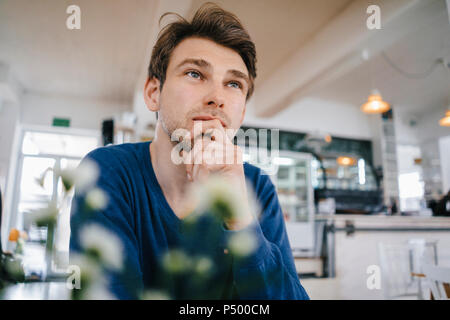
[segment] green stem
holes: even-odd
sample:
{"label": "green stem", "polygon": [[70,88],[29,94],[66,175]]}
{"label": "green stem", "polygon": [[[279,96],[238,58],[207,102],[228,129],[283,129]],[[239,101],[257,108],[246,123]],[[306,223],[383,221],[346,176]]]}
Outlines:
{"label": "green stem", "polygon": [[54,223],[50,223],[48,224],[47,233],[46,252],[47,273],[47,276],[51,273],[52,269],[53,252],[54,238]]}

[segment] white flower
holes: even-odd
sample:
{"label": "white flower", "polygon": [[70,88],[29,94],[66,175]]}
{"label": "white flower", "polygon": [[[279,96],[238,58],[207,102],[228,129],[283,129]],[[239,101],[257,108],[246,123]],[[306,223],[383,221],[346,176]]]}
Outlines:
{"label": "white flower", "polygon": [[166,292],[158,290],[146,290],[142,296],[142,300],[170,300],[170,297]]}
{"label": "white flower", "polygon": [[70,256],[70,266],[76,266],[80,268],[81,277],[85,281],[90,282],[86,285],[93,281],[98,281],[103,282],[104,280],[100,266],[96,261],[83,254],[73,254],[73,252]]}
{"label": "white flower", "polygon": [[183,250],[174,249],[167,252],[163,257],[163,265],[166,271],[176,274],[183,273],[191,269],[192,263],[191,259],[190,259]]}
{"label": "white flower", "polygon": [[108,200],[107,196],[105,192],[99,188],[95,188],[88,192],[86,196],[86,203],[89,207],[90,208],[94,210],[102,210],[106,208],[107,206]]}
{"label": "white flower", "polygon": [[111,268],[117,270],[121,269],[123,260],[122,261],[123,246],[121,241],[115,234],[103,227],[97,224],[91,224],[84,226],[80,233],[80,241],[83,248],[87,250],[94,250],[99,256],[102,263]]}
{"label": "white flower", "polygon": [[108,283],[105,277],[100,264],[93,258],[83,254],[71,254],[70,260],[71,266],[78,266],[80,274],[78,276],[81,278],[74,280],[79,282],[80,287],[72,287],[72,290],[78,290],[72,292],[72,299],[95,300],[110,300],[115,298],[107,288]]}
{"label": "white flower", "polygon": [[74,169],[63,169],[55,173],[61,177],[65,190],[68,191],[75,185],[78,190],[82,192],[87,190],[95,184],[98,178],[99,174],[99,170],[98,166],[94,161],[87,159],[83,160],[78,167]]}
{"label": "white flower", "polygon": [[76,174],[75,169],[62,169],[64,170],[57,171],[54,173],[61,177],[63,185],[65,191],[70,191],[73,186],[75,182],[75,180]]}
{"label": "white flower", "polygon": [[247,256],[255,250],[257,245],[257,241],[254,235],[248,231],[241,231],[236,233],[231,236],[228,243],[230,251],[234,255],[241,257]]}
{"label": "white flower", "polygon": [[194,269],[196,273],[201,274],[206,274],[210,272],[213,266],[212,260],[206,257],[200,257],[195,260]]}
{"label": "white flower", "polygon": [[50,202],[46,207],[36,210],[32,212],[32,221],[39,226],[41,225],[45,225],[49,223],[55,223],[58,215],[59,211],[55,203],[54,202]]}
{"label": "white flower", "polygon": [[90,160],[84,160],[78,167],[76,170],[75,183],[77,189],[83,191],[95,184],[99,176],[99,170],[98,166],[94,161]]}
{"label": "white flower", "polygon": [[45,179],[47,175],[48,171],[54,170],[50,167],[46,169],[39,177],[40,178],[35,178],[36,183],[43,188],[44,188]]}
{"label": "white flower", "polygon": [[220,208],[222,214],[226,214],[228,216],[222,218],[233,220],[239,220],[245,214],[248,207],[248,201],[243,194],[242,194],[227,180],[217,175],[212,175],[202,184],[196,184],[191,191],[191,199],[196,211],[199,213],[205,213],[212,209]]}
{"label": "white flower", "polygon": [[117,298],[108,290],[106,285],[95,282],[95,283],[87,288],[87,290],[83,292],[83,296],[82,298],[86,300],[117,300]]}

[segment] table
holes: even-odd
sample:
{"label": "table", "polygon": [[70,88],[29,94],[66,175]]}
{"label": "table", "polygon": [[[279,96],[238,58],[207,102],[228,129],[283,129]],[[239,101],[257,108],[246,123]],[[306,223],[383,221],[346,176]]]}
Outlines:
{"label": "table", "polygon": [[66,284],[67,283],[59,281],[61,282],[36,282],[20,283],[11,285],[5,288],[1,296],[1,300],[68,300],[70,297],[70,289],[67,289]]}

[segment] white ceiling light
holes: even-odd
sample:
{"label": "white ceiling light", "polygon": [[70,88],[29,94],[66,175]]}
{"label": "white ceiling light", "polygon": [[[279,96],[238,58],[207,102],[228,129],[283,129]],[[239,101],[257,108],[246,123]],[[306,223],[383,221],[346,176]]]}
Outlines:
{"label": "white ceiling light", "polygon": [[449,106],[447,111],[445,115],[439,122],[440,126],[445,126],[450,127],[450,106]]}

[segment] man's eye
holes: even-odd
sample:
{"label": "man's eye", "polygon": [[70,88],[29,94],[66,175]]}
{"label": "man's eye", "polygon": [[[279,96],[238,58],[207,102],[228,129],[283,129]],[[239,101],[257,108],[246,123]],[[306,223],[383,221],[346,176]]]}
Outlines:
{"label": "man's eye", "polygon": [[200,79],[201,78],[201,74],[199,72],[193,71],[189,71],[184,74],[191,76],[190,77],[197,79]]}
{"label": "man's eye", "polygon": [[239,82],[231,81],[233,82],[229,82],[228,85],[232,86],[231,87],[239,89],[242,88],[241,84]]}

